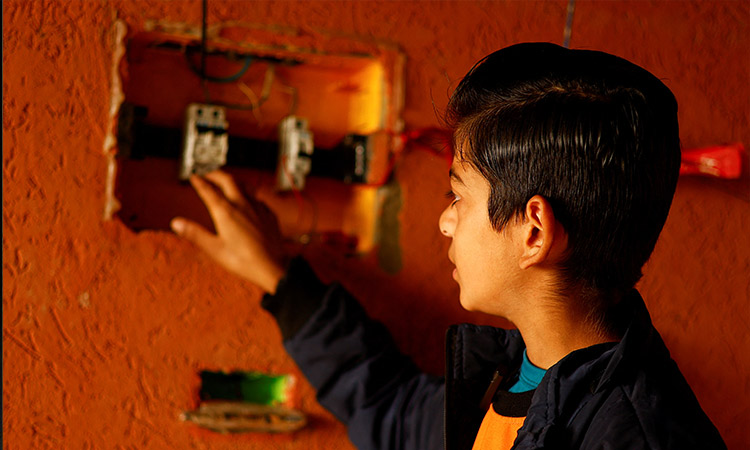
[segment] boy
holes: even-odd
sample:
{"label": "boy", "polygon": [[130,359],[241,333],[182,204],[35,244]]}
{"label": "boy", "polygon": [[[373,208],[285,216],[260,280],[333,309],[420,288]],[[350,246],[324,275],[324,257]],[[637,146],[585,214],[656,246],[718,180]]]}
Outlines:
{"label": "boy", "polygon": [[319,401],[347,425],[352,442],[360,448],[426,449],[553,448],[725,448],[720,436],[701,408],[653,326],[641,297],[633,288],[665,222],[676,185],[680,159],[676,102],[670,90],[647,71],[619,58],[599,52],[565,49],[548,43],[513,45],[487,56],[470,71],[451,96],[447,116],[454,129],[455,153],[451,171],[452,201],[439,218],[440,231],[452,240],[449,252],[463,308],[505,317],[518,328],[512,331],[469,325],[452,326],[447,335],[447,361],[445,379],[424,375],[396,349],[385,328],[368,318],[353,298],[338,285],[324,286],[299,257],[285,266],[274,216],[259,202],[244,198],[227,174],[215,173],[191,181],[211,212],[217,236],[184,219],[174,219],[173,228],[233,272],[253,282],[269,293],[261,303],[279,322],[287,350],[317,390]]}

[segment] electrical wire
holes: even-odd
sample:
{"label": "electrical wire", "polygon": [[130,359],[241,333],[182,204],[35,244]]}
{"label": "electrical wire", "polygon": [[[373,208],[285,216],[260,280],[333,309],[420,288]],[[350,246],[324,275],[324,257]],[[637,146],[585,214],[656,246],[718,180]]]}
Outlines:
{"label": "electrical wire", "polygon": [[[385,131],[394,138],[401,141],[400,147],[405,149],[410,147],[417,150],[422,150],[446,161],[448,165],[452,164],[453,153],[452,148],[452,139],[448,130],[432,127],[427,127],[400,133]],[[381,179],[371,183],[366,184],[370,186],[381,186],[386,184],[391,178],[400,160],[403,156],[405,152],[393,153],[390,155],[387,167]],[[428,138],[432,138],[432,145],[423,141]],[[440,144],[440,148],[436,148],[436,144]]]}
{"label": "electrical wire", "polygon": [[259,124],[262,119],[259,112],[258,107],[259,99],[252,89],[243,82],[239,81],[237,85],[240,90],[250,101],[256,107],[251,110],[254,117]]}
{"label": "electrical wire", "polygon": [[190,52],[186,50],[185,54],[186,60],[190,69],[196,74],[200,76],[202,80],[217,83],[230,83],[239,80],[247,71],[254,61],[253,57],[249,55],[245,56],[242,67],[234,74],[224,77],[217,77],[205,74],[205,55],[202,50],[201,55],[202,62],[200,68],[195,66],[190,56]]}
{"label": "electrical wire", "polygon": [[569,48],[572,31],[572,27],[574,14],[575,10],[575,0],[569,0],[567,8],[567,13],[566,22],[564,30],[563,41],[563,47]]}
{"label": "electrical wire", "polygon": [[[446,160],[451,164],[453,156],[451,146],[452,135],[448,130],[432,127],[428,127],[406,132],[401,135],[404,145],[411,144],[424,151]],[[432,143],[426,143],[423,141],[431,139]],[[436,145],[440,145],[440,149],[435,149]]]}
{"label": "electrical wire", "polygon": [[[242,104],[226,102],[211,100],[210,92],[206,86],[204,86],[204,92],[207,102],[218,106],[222,106],[229,109],[252,111],[260,107],[269,99],[275,75],[275,65],[269,63],[265,73],[261,95],[257,102],[253,102],[249,104]],[[247,97],[247,92],[243,91],[244,92]]]}
{"label": "electrical wire", "polygon": [[282,77],[277,74],[276,77],[279,86],[279,90],[285,92],[291,96],[290,102],[290,106],[289,111],[287,115],[295,115],[298,105],[299,98],[297,88],[293,87],[286,82]]}
{"label": "electrical wire", "polygon": [[[252,56],[246,54],[242,68],[234,74],[226,77],[216,77],[207,75],[206,70],[206,60],[207,52],[206,48],[207,38],[207,8],[208,0],[202,0],[201,37],[200,53],[201,57],[201,64],[199,70],[192,62],[189,51],[185,51],[186,60],[190,69],[201,77],[201,82],[206,102],[212,104],[230,109],[245,110],[254,110],[258,108],[268,99],[273,81],[275,70],[275,65],[270,62],[264,78],[263,89],[260,98],[255,101],[251,100],[251,104],[239,104],[217,101],[212,101],[207,82],[222,83],[228,83],[237,81],[246,73],[254,60]],[[252,90],[243,83],[239,88],[247,96]],[[243,85],[247,90],[241,89]]]}
{"label": "electrical wire", "polygon": [[208,0],[202,0],[202,14],[201,45],[201,71],[200,73],[202,81],[206,79],[206,50],[207,28],[207,4]]}
{"label": "electrical wire", "polygon": [[280,90],[289,94],[291,98],[289,111],[287,115],[295,115],[298,105],[298,90],[291,86],[284,85],[280,85]]}
{"label": "electrical wire", "polygon": [[[185,49],[185,57],[189,68],[201,78],[201,83],[206,103],[212,104],[230,109],[250,111],[254,111],[261,107],[270,97],[271,89],[275,76],[275,63],[286,61],[270,58],[257,57],[250,55],[244,55],[243,66],[234,74],[224,77],[217,77],[208,75],[206,70],[207,48],[207,18],[208,0],[202,0],[201,34],[200,55],[201,62],[200,67],[196,67],[191,57],[190,49]],[[207,82],[218,83],[227,83],[238,82],[238,87],[249,100],[251,104],[242,104],[212,100]],[[249,86],[239,80],[245,75],[252,63],[258,59],[269,62],[265,74],[261,94],[259,98]],[[295,115],[298,105],[298,90],[282,82],[280,89],[291,96],[289,115]],[[256,120],[260,121],[259,115],[254,113]]]}

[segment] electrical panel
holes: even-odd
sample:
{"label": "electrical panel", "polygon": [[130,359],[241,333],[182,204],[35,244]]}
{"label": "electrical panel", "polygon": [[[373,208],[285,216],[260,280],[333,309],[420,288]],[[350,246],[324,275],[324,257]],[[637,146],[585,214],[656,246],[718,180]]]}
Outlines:
{"label": "electrical panel", "polygon": [[258,193],[278,216],[284,235],[301,242],[337,242],[353,253],[365,253],[376,245],[383,185],[388,181],[394,157],[402,143],[397,137],[402,130],[401,112],[403,101],[403,54],[392,44],[357,37],[345,38],[327,35],[321,30],[317,36],[291,33],[275,33],[250,24],[229,23],[213,26],[204,47],[195,27],[164,22],[148,22],[144,30],[130,31],[123,42],[126,52],[119,69],[124,97],[117,114],[117,172],[109,188],[119,209],[113,214],[134,230],[168,229],[169,219],[180,214],[211,226],[207,212],[185,181],[192,174],[203,174],[221,167],[231,173],[246,190]]}

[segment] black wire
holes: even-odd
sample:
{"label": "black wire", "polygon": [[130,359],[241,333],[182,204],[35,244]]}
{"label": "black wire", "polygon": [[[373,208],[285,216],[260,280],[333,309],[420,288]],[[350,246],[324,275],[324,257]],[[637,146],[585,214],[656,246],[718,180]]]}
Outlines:
{"label": "black wire", "polygon": [[[206,81],[223,82],[229,82],[234,81],[243,75],[250,65],[251,59],[246,59],[245,66],[237,73],[225,79],[206,76],[206,51],[207,29],[207,6],[208,0],[202,0],[202,19],[201,42],[201,61],[200,74],[207,103],[211,103],[219,106],[223,106],[230,109],[247,110],[252,110],[257,108],[263,104],[268,100],[269,95],[261,96],[257,104],[242,104],[228,103],[216,101],[211,101]],[[186,51],[186,57],[192,70],[194,68]]]}
{"label": "black wire", "polygon": [[202,0],[202,21],[201,44],[201,72],[200,74],[202,79],[206,80],[206,54],[207,14],[207,4],[208,0]]}

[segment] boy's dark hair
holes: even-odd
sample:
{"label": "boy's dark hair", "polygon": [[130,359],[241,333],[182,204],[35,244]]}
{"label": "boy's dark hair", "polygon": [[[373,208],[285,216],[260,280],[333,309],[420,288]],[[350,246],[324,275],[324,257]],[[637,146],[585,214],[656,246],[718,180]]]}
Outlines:
{"label": "boy's dark hair", "polygon": [[598,51],[572,50],[546,43],[528,43],[511,46],[491,54],[476,64],[461,82],[451,97],[446,118],[455,129],[456,155],[468,162],[490,182],[491,190],[488,208],[491,222],[498,231],[513,218],[523,217],[527,200],[539,194],[549,201],[557,219],[568,233],[569,249],[561,267],[563,289],[575,288],[611,297],[632,288],[642,275],[641,269],[651,254],[668,214],[678,178],[680,155],[676,100],[670,90],[649,72],[623,59]]}

